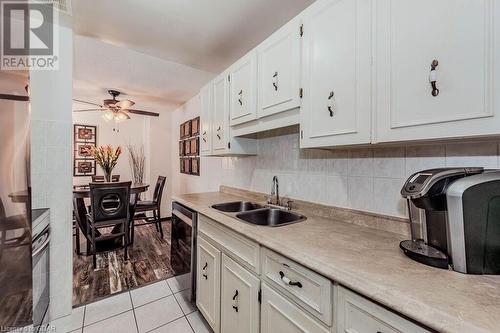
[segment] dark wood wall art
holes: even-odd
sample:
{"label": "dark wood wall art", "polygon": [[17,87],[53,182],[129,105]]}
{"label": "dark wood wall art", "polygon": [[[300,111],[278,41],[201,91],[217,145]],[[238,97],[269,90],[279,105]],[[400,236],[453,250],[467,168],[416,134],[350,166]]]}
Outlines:
{"label": "dark wood wall art", "polygon": [[195,175],[200,176],[200,143],[199,139],[200,129],[200,118],[198,117],[185,122],[180,125],[180,138],[179,145],[180,167],[180,172],[186,174]]}
{"label": "dark wood wall art", "polygon": [[96,163],[87,150],[97,145],[97,127],[95,126],[75,124],[74,126],[73,155],[74,164],[73,171],[73,175],[76,177],[91,176],[96,174]]}

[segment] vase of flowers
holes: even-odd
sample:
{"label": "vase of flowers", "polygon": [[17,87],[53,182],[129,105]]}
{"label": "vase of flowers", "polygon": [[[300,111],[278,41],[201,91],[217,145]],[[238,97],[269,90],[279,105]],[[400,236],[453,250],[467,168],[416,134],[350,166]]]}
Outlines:
{"label": "vase of flowers", "polygon": [[105,145],[107,146],[92,147],[90,151],[90,155],[95,159],[97,164],[101,167],[104,173],[105,181],[107,182],[111,182],[111,178],[112,172],[117,163],[118,159],[121,154],[122,150],[120,146],[115,149],[110,145]]}

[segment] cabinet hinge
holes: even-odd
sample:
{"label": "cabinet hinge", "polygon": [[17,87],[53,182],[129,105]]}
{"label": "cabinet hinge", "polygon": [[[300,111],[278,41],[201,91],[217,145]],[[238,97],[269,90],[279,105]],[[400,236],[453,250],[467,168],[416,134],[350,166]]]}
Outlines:
{"label": "cabinet hinge", "polygon": [[227,146],[228,144],[228,149],[231,149],[231,144],[229,141],[228,143]]}
{"label": "cabinet hinge", "polygon": [[301,139],[303,139],[303,130],[300,131],[301,135]]}
{"label": "cabinet hinge", "polygon": [[262,301],[262,291],[263,290],[259,289],[258,294],[258,301],[261,305]]}
{"label": "cabinet hinge", "polygon": [[304,31],[303,24],[301,24],[299,30],[299,34],[302,38]]}
{"label": "cabinet hinge", "polygon": [[303,88],[300,88],[299,91],[299,97],[302,98],[303,98]]}

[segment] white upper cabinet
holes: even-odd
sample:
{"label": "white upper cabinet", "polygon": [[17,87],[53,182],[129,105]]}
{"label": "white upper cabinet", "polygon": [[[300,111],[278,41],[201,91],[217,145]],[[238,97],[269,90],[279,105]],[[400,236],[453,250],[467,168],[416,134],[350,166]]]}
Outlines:
{"label": "white upper cabinet", "polygon": [[211,82],[204,87],[200,90],[201,113],[200,117],[201,125],[200,140],[201,148],[200,150],[202,155],[208,155],[212,153],[212,118],[213,112],[212,97],[213,89],[212,82]]}
{"label": "white upper cabinet", "polygon": [[303,12],[303,21],[302,78],[304,87],[301,114],[301,148],[371,143],[371,0],[319,0]]}
{"label": "white upper cabinet", "polygon": [[212,104],[213,102],[212,142],[213,150],[215,154],[218,151],[225,150],[228,138],[229,126],[227,119],[229,114],[228,99],[228,77],[226,73],[223,73],[213,80],[213,97]]}
{"label": "white upper cabinet", "polygon": [[[500,133],[500,110],[498,106],[500,90],[494,87],[494,76],[499,74],[498,62],[500,47],[500,38],[498,32],[499,7],[495,0],[418,0],[378,0],[376,4],[376,91],[375,95],[376,107],[376,141],[381,142],[486,135]],[[435,81],[435,89],[430,81]]]}
{"label": "white upper cabinet", "polygon": [[231,126],[250,121],[256,119],[257,113],[257,64],[256,51],[253,50],[231,66],[229,70],[230,84],[230,112],[231,116],[230,123]]}
{"label": "white upper cabinet", "polygon": [[299,91],[300,87],[301,45],[301,24],[300,17],[296,17],[272,35],[257,47],[258,61],[259,106],[258,111],[258,117],[260,118],[295,108],[300,107],[300,102]]}

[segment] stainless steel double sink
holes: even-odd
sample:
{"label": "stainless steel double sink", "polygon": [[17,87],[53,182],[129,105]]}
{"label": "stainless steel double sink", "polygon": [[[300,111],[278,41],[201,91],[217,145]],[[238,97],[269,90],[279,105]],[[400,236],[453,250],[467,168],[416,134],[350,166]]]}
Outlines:
{"label": "stainless steel double sink", "polygon": [[245,222],[257,225],[274,227],[281,226],[304,221],[307,219],[305,216],[289,211],[281,209],[267,207],[253,202],[241,201],[234,202],[230,202],[211,205],[211,207],[222,212],[230,214],[235,214],[235,217]]}

